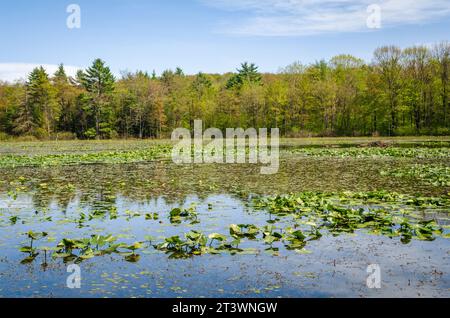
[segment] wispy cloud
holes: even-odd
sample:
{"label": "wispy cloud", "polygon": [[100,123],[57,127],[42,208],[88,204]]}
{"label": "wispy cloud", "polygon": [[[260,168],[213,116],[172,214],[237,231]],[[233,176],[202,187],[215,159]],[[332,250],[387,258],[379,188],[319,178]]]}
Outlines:
{"label": "wispy cloud", "polygon": [[223,10],[244,12],[246,17],[236,20],[223,22],[219,31],[223,33],[242,35],[271,36],[297,36],[338,32],[355,32],[368,30],[366,21],[369,15],[367,9],[369,5],[376,4],[380,6],[382,27],[389,27],[401,25],[425,23],[450,16],[450,0],[444,0],[326,0],[200,0],[206,4]]}
{"label": "wispy cloud", "polygon": [[[53,75],[56,71],[59,65],[45,64],[38,64],[16,63],[0,63],[0,81],[14,82],[15,81],[26,80],[29,74],[33,69],[42,65],[49,75]],[[71,76],[75,76],[77,71],[81,68],[74,66],[64,66],[67,75]]]}

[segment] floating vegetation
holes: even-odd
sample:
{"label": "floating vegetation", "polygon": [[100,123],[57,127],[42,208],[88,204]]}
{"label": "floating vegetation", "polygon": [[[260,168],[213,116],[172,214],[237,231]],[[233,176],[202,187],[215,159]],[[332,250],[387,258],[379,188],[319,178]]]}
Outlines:
{"label": "floating vegetation", "polygon": [[237,225],[235,224],[231,224],[230,227],[230,235],[236,239],[241,238],[246,238],[255,239],[256,236],[259,232],[259,230],[255,225],[251,224],[241,224]]}
{"label": "floating vegetation", "polygon": [[284,150],[285,152],[312,157],[335,157],[346,158],[351,157],[355,158],[380,157],[411,158],[450,158],[450,148],[446,147],[437,148],[419,147],[415,148],[393,147],[387,147],[383,148],[379,147],[352,147],[350,148],[288,148]]}
{"label": "floating vegetation", "polygon": [[46,232],[36,233],[32,231],[28,232],[24,234],[30,239],[30,244],[25,246],[20,247],[20,252],[27,253],[28,255],[26,258],[21,261],[21,264],[27,264],[33,262],[35,259],[39,254],[39,253],[36,248],[33,247],[33,242],[47,236],[49,234]]}
{"label": "floating vegetation", "polygon": [[[333,235],[337,235],[343,232],[352,233],[359,229],[367,229],[374,234],[381,234],[391,237],[400,236],[403,243],[409,242],[411,238],[430,241],[443,234],[443,230],[434,219],[417,221],[413,213],[415,209],[409,210],[408,205],[424,208],[440,208],[444,211],[450,211],[450,198],[436,198],[414,197],[379,191],[380,192],[357,193],[346,192],[336,194],[307,192],[296,194],[259,198],[255,199],[255,208],[266,209],[271,213],[280,216],[293,216],[297,222],[311,227],[312,237],[317,238],[323,235],[318,231],[323,228]],[[294,236],[296,243],[302,243],[306,237],[299,231]]]}
{"label": "floating vegetation", "polygon": [[0,168],[29,167],[55,166],[66,165],[108,164],[115,164],[132,163],[149,161],[170,156],[171,150],[171,146],[165,145],[155,145],[145,149],[138,150],[120,151],[97,152],[91,153],[83,153],[45,154],[38,154],[31,156],[26,155],[6,154],[0,155]]}
{"label": "floating vegetation", "polygon": [[[12,286],[0,293],[1,297],[17,294],[46,296],[45,286],[53,286],[54,295],[80,296],[76,290],[70,291],[58,287],[67,277],[65,264],[82,264],[84,276],[83,289],[94,296],[174,296],[203,295],[203,290],[220,290],[220,296],[279,295],[300,295],[292,290],[301,290],[307,276],[318,285],[310,289],[325,294],[329,286],[324,280],[331,267],[340,266],[339,270],[353,272],[355,262],[361,263],[368,251],[375,253],[381,262],[390,261],[397,266],[407,264],[408,270],[422,273],[421,280],[434,269],[444,271],[450,235],[450,195],[448,189],[448,149],[445,143],[409,146],[395,143],[358,147],[363,141],[357,140],[334,147],[281,147],[280,173],[272,176],[261,176],[258,169],[250,165],[198,165],[176,166],[169,160],[157,160],[170,157],[170,145],[143,141],[132,141],[122,144],[96,142],[68,150],[69,144],[49,146],[44,143],[5,146],[0,152],[0,219],[2,256],[0,260],[5,286]],[[165,149],[155,155],[145,154],[151,147]],[[437,283],[444,292],[446,275]],[[261,272],[265,278],[254,285]],[[408,263],[411,257],[417,258],[416,264]],[[216,283],[219,272],[224,283]],[[303,273],[297,281],[293,273]],[[345,276],[341,275],[340,286],[345,283]],[[244,283],[255,290],[241,288]],[[7,156],[14,157],[3,166]],[[418,288],[412,281],[411,289]]]}
{"label": "floating vegetation", "polygon": [[422,180],[434,186],[450,186],[450,166],[440,165],[431,165],[418,164],[403,168],[393,169],[385,171],[385,169],[379,173],[384,176],[390,176],[404,178],[410,178],[418,180]]}
{"label": "floating vegetation", "polygon": [[145,219],[148,220],[158,220],[159,218],[159,214],[157,213],[146,213],[145,215]]}
{"label": "floating vegetation", "polygon": [[[61,258],[65,261],[78,263],[91,258],[115,253],[124,256],[125,261],[135,263],[141,259],[137,251],[150,248],[167,253],[170,258],[188,258],[196,255],[229,253],[234,254],[248,254],[259,253],[257,248],[240,248],[240,244],[245,241],[254,241],[264,243],[266,251],[278,256],[281,246],[302,253],[310,253],[304,249],[309,241],[317,240],[327,233],[336,236],[342,233],[354,233],[359,230],[365,230],[372,234],[383,235],[391,238],[398,237],[402,243],[407,244],[413,239],[425,241],[433,241],[439,236],[447,238],[448,234],[444,233],[444,229],[433,219],[425,220],[415,218],[412,212],[418,207],[425,208],[439,208],[448,212],[450,207],[449,197],[441,198],[414,197],[381,191],[374,192],[355,192],[331,193],[309,192],[279,196],[259,197],[254,199],[254,208],[265,209],[270,213],[279,216],[276,220],[281,221],[287,217],[293,217],[294,222],[292,226],[281,226],[275,221],[261,227],[251,224],[229,224],[229,236],[219,233],[211,233],[207,235],[198,230],[191,230],[182,237],[177,235],[164,238],[158,243],[153,236],[146,236],[143,241],[137,241],[131,244],[123,242],[117,243],[117,237],[110,235],[93,235],[86,239],[74,239],[64,238],[53,248],[45,248],[46,252],[54,251],[52,255],[54,259]],[[30,241],[29,245],[21,247],[19,251],[30,254],[21,263],[31,263],[40,254],[33,247],[33,241],[47,236],[47,232],[37,233],[31,231],[26,234]],[[187,209],[175,208],[168,213],[172,223],[179,223],[183,218],[198,221],[194,205]],[[414,210],[408,210],[408,206],[414,206]],[[151,220],[155,216],[150,214]]]}
{"label": "floating vegetation", "polygon": [[[57,245],[57,249],[55,253],[53,253],[53,258],[63,258],[65,262],[73,261],[78,262],[98,256],[112,253],[117,251],[121,244],[111,244],[117,239],[111,235],[105,236],[93,235],[89,238],[85,239],[71,239],[65,238],[60,241]],[[109,245],[105,248],[102,248],[107,244]]]}
{"label": "floating vegetation", "polygon": [[163,243],[153,246],[158,250],[170,253],[170,258],[184,258],[189,257],[193,255],[199,255],[207,253],[208,249],[206,246],[207,244],[207,237],[202,233],[198,231],[191,231],[185,234],[185,238],[184,240],[177,236],[173,236],[165,239]]}
{"label": "floating vegetation", "polygon": [[198,222],[197,216],[196,205],[192,204],[189,208],[185,209],[177,208],[172,209],[169,214],[169,218],[171,223],[175,224],[179,224],[180,223],[184,220],[184,221],[188,221],[192,224],[200,223]]}
{"label": "floating vegetation", "polygon": [[[57,153],[53,154],[39,153],[33,155],[11,154],[0,154],[0,168],[29,167],[57,166],[74,165],[101,164],[117,164],[145,162],[163,158],[170,158],[172,147],[170,144],[159,144],[157,145],[149,145],[144,149],[123,150],[90,152],[86,153]],[[337,148],[325,147],[287,147],[281,148],[283,153],[290,153],[310,157],[337,157],[346,158],[351,157],[355,158],[380,157],[411,158],[450,158],[450,148],[446,147],[419,147],[411,148],[394,146],[384,147],[356,147],[341,147]],[[248,153],[249,148],[245,146],[245,152]]]}

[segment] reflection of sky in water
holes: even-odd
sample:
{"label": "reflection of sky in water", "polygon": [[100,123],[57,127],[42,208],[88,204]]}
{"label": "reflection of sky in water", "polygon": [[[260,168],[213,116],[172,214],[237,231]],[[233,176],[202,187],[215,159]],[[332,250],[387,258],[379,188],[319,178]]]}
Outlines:
{"label": "reflection of sky in water", "polygon": [[[244,241],[240,247],[256,247],[261,251],[256,255],[204,255],[182,260],[169,259],[164,253],[148,249],[140,250],[141,260],[135,264],[124,262],[122,256],[113,254],[87,260],[80,265],[82,270],[82,290],[71,290],[64,286],[68,275],[62,260],[50,260],[48,268],[42,269],[43,255],[39,255],[32,265],[18,264],[25,254],[18,252],[19,245],[28,243],[26,237],[19,234],[28,231],[47,231],[55,242],[36,241],[35,246],[54,246],[64,237],[75,238],[88,237],[94,233],[121,236],[120,241],[132,243],[149,234],[159,240],[170,235],[180,235],[196,228],[207,234],[214,232],[228,234],[228,227],[230,223],[264,225],[269,216],[266,212],[253,210],[246,206],[246,202],[228,194],[204,195],[188,195],[167,200],[159,195],[141,201],[120,195],[108,204],[116,206],[119,217],[115,220],[103,219],[95,220],[85,223],[90,227],[78,228],[76,224],[65,221],[77,219],[81,211],[92,209],[92,204],[81,204],[81,194],[77,193],[68,203],[65,209],[61,209],[55,200],[47,200],[49,209],[36,211],[31,197],[22,193],[15,202],[2,194],[0,201],[0,250],[0,296],[74,296],[95,297],[110,296],[191,297],[204,296],[245,297],[280,296],[289,297],[316,296],[320,297],[425,296],[449,296],[450,281],[449,240],[439,239],[432,242],[413,241],[405,246],[396,238],[370,235],[360,232],[356,235],[324,236],[320,240],[308,242],[306,248],[312,254],[299,254],[282,248],[278,257],[265,253],[262,242]],[[197,203],[200,223],[192,225],[185,223],[176,226],[169,224],[168,213],[171,208],[181,206],[187,207],[193,202]],[[380,264],[382,273],[382,289],[372,291],[366,287],[366,267],[372,263]],[[126,219],[127,209],[141,214],[159,212],[159,220],[145,220],[143,216]],[[15,226],[10,225],[8,219],[11,214],[20,216]],[[288,217],[277,223],[281,226],[288,226],[292,219]],[[98,206],[109,206],[105,201],[101,204],[94,200]],[[43,220],[51,215],[52,221]]]}
{"label": "reflection of sky in water", "polygon": [[[280,171],[277,175],[265,176],[259,175],[259,167],[252,165],[216,165],[176,166],[166,161],[143,164],[34,168],[0,169],[0,296],[72,296],[97,297],[107,296],[192,297],[198,296],[253,297],[297,297],[420,296],[450,296],[449,240],[440,238],[432,242],[413,241],[406,245],[400,243],[399,239],[365,234],[332,236],[326,235],[316,241],[308,242],[306,248],[312,254],[301,254],[281,248],[280,256],[273,256],[263,251],[266,247],[262,242],[244,241],[240,247],[256,247],[260,252],[256,255],[204,255],[182,260],[169,259],[164,253],[148,249],[140,250],[141,260],[137,263],[128,263],[118,254],[96,257],[82,263],[82,290],[71,290],[65,287],[67,276],[66,267],[61,260],[49,260],[49,266],[44,270],[41,266],[43,255],[39,255],[30,266],[19,263],[26,256],[17,249],[29,241],[20,233],[47,231],[54,242],[36,241],[35,246],[54,246],[63,238],[81,238],[96,234],[121,236],[118,241],[132,243],[150,235],[159,240],[170,235],[181,235],[193,229],[199,229],[206,234],[214,232],[227,234],[230,223],[248,223],[263,226],[270,217],[265,211],[255,211],[245,205],[249,202],[238,198],[247,198],[249,193],[282,193],[306,191],[368,191],[388,188],[400,193],[441,196],[450,190],[410,180],[380,176],[379,170],[400,167],[421,160],[300,158],[289,156],[281,158]],[[184,222],[177,226],[171,225],[167,213],[174,207],[187,207],[193,202],[197,203],[200,223],[192,225]],[[80,212],[117,207],[118,219],[95,219],[85,223],[90,227],[80,228],[72,221],[79,218]],[[370,291],[366,286],[366,267],[372,263],[380,264],[382,273],[382,289]],[[26,190],[19,193],[16,201],[5,195],[12,187],[8,184],[24,176]],[[143,214],[159,212],[159,220],[145,220],[144,216],[127,219],[125,215],[127,210]],[[441,212],[427,217],[437,217],[440,224],[449,224],[448,214]],[[293,221],[289,216],[278,222],[278,226],[287,226]],[[9,218],[12,214],[19,217],[16,224],[12,226]]]}

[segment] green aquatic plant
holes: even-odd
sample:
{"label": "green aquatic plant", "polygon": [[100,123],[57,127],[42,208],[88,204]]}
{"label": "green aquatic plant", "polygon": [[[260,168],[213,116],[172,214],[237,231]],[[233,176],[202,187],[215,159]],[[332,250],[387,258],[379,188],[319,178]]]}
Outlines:
{"label": "green aquatic plant", "polygon": [[92,235],[90,238],[74,239],[63,238],[57,245],[56,250],[52,255],[53,258],[62,258],[66,261],[74,260],[78,263],[96,256],[100,256],[117,252],[118,254],[118,250],[123,244],[113,244],[117,239],[111,235],[102,236],[100,235]]}
{"label": "green aquatic plant", "polygon": [[34,250],[33,247],[33,242],[49,235],[48,234],[47,232],[38,232],[28,231],[27,233],[23,233],[30,239],[30,244],[27,246],[21,247],[20,251],[21,250],[23,252],[31,252]]}
{"label": "green aquatic plant", "polygon": [[255,239],[257,234],[258,235],[260,231],[259,232],[259,228],[252,224],[231,224],[229,227],[230,235],[235,238],[242,238],[247,237],[245,238]]}
{"label": "green aquatic plant", "polygon": [[82,212],[81,212],[77,221],[79,229],[80,228],[81,228],[85,226],[84,224],[86,221],[86,215]]}
{"label": "green aquatic plant", "polygon": [[21,261],[21,264],[28,264],[33,262],[39,254],[35,248],[33,246],[33,242],[47,236],[49,234],[46,232],[36,232],[30,231],[26,233],[23,233],[30,239],[30,243],[29,245],[20,247],[20,252],[27,253],[28,255],[26,258]]}
{"label": "green aquatic plant", "polygon": [[12,216],[9,218],[11,225],[15,225],[19,219],[19,217],[17,216]]}
{"label": "green aquatic plant", "polygon": [[430,164],[426,165],[422,164],[416,164],[411,166],[407,167],[400,168],[380,171],[380,175],[401,178],[408,178],[425,181],[427,183],[434,186],[439,186],[446,187],[450,186],[450,166]]}
{"label": "green aquatic plant", "polygon": [[276,229],[274,225],[270,224],[263,227],[261,231],[262,231],[264,243],[270,246],[265,249],[268,252],[272,253],[272,255],[278,255],[279,249],[278,247],[274,247],[273,245],[275,242],[279,242],[283,238],[283,234],[279,232],[275,231]]}
{"label": "green aquatic plant", "polygon": [[129,220],[133,218],[141,216],[142,215],[138,212],[133,211],[129,210],[127,210],[126,209],[125,214],[127,218],[125,219]]}
{"label": "green aquatic plant", "polygon": [[330,202],[329,199],[331,195],[322,193],[304,192],[305,193],[272,196],[270,197],[259,197],[254,200],[254,207],[258,209],[265,208],[272,214],[279,216],[284,216],[293,214],[302,215],[318,209],[322,209]]}
{"label": "green aquatic plant", "polygon": [[284,236],[284,241],[288,243],[284,245],[286,246],[286,248],[290,250],[300,250],[304,248],[306,244],[306,237],[301,230],[291,230],[286,233],[288,234]]}
{"label": "green aquatic plant", "polygon": [[195,224],[198,223],[198,214],[196,210],[196,205],[192,204],[189,208],[185,209],[177,208],[172,209],[169,214],[169,219],[171,223],[178,224],[182,222],[183,221],[190,221],[191,224]]}
{"label": "green aquatic plant", "polygon": [[[319,193],[306,192],[281,196],[263,197],[255,199],[254,206],[260,209],[265,209],[280,216],[293,216],[299,220],[306,218],[311,226],[310,239],[319,239],[323,234],[318,230],[323,229],[334,235],[338,235],[343,232],[352,233],[360,229],[366,229],[372,233],[385,235],[391,237],[401,236],[401,240],[405,242],[412,238],[429,240],[436,235],[442,235],[442,230],[434,223],[430,223],[426,226],[413,218],[406,218],[409,214],[407,207],[411,205],[425,208],[429,207],[450,208],[450,201],[446,197],[437,198],[408,196],[384,191],[367,192]],[[430,224],[435,225],[430,232]]]}
{"label": "green aquatic plant", "polygon": [[216,241],[221,242],[221,243],[226,241],[227,239],[228,238],[224,235],[217,233],[212,233],[208,235],[208,238],[211,240],[209,246],[212,246],[213,242]]}
{"label": "green aquatic plant", "polygon": [[106,151],[83,153],[71,153],[49,154],[20,155],[16,154],[4,154],[0,155],[0,168],[31,167],[54,166],[77,165],[100,164],[123,164],[152,161],[156,159],[168,157],[171,153],[172,146],[168,145],[153,145],[145,149],[117,151]]}
{"label": "green aquatic plant", "polygon": [[145,215],[145,219],[148,220],[158,220],[159,218],[159,214],[157,213],[146,213]]}
{"label": "green aquatic plant", "polygon": [[124,256],[124,258],[127,262],[134,263],[138,262],[140,259],[140,255],[136,253],[136,251],[143,248],[144,247],[142,243],[143,242],[136,242],[130,245],[121,245],[121,247],[131,251],[131,252],[122,253],[120,254]]}
{"label": "green aquatic plant", "polygon": [[202,233],[198,231],[193,230],[185,234],[185,240],[183,240],[178,236],[174,236],[166,238],[164,242],[160,244],[155,246],[156,249],[167,252],[171,253],[171,258],[183,258],[190,257],[194,255],[200,255],[204,253],[207,242],[206,236]]}
{"label": "green aquatic plant", "polygon": [[416,224],[411,224],[404,220],[400,225],[398,232],[401,237],[401,242],[405,244],[410,242],[413,237],[414,237],[420,240],[429,241],[433,241],[435,238],[434,234],[442,234],[442,228],[438,226],[435,220],[420,221]]}
{"label": "green aquatic plant", "polygon": [[438,147],[434,148],[426,147],[416,147],[412,148],[398,147],[356,147],[334,148],[319,147],[315,148],[298,148],[293,147],[289,148],[283,149],[284,152],[310,157],[323,157],[352,158],[373,158],[382,157],[405,158],[446,158],[450,157],[450,148],[446,147]]}
{"label": "green aquatic plant", "polygon": [[92,235],[90,241],[89,239],[89,244],[95,246],[97,250],[107,244],[110,244],[116,241],[116,237],[115,237],[111,235],[104,236],[98,235]]}
{"label": "green aquatic plant", "polygon": [[21,261],[20,263],[23,264],[29,264],[33,262],[39,254],[38,252],[29,252],[29,255],[22,260]]}

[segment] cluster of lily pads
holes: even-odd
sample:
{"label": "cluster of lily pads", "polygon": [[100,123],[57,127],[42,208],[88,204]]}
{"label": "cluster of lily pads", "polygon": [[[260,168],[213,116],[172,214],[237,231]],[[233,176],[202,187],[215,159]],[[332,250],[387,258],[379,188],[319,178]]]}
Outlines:
{"label": "cluster of lily pads", "polygon": [[[173,148],[171,144],[155,144],[144,148],[121,150],[82,152],[42,153],[38,153],[31,155],[12,153],[0,154],[0,168],[33,167],[62,166],[96,164],[121,164],[145,162],[152,161],[158,159],[169,158]],[[240,151],[248,154],[250,150],[248,144],[241,148],[236,147],[232,150],[234,154]],[[191,149],[191,155],[194,156],[194,149]],[[224,152],[229,150],[224,147]],[[201,152],[206,153],[206,149]]]}
{"label": "cluster of lily pads", "polygon": [[[270,218],[263,227],[252,224],[230,224],[228,235],[217,233],[205,234],[197,230],[191,230],[182,237],[178,235],[165,238],[158,242],[152,237],[146,236],[143,241],[138,241],[133,243],[117,242],[117,238],[111,235],[93,235],[89,238],[75,239],[64,238],[54,247],[34,247],[33,242],[47,236],[47,232],[37,233],[31,232],[25,233],[30,240],[30,244],[20,247],[20,251],[28,255],[21,263],[30,263],[43,251],[46,265],[47,253],[51,253],[52,258],[61,258],[66,262],[72,261],[79,262],[98,256],[113,254],[120,254],[127,262],[136,262],[140,259],[139,250],[152,249],[168,253],[171,258],[185,258],[197,255],[226,253],[237,254],[250,254],[259,253],[259,249],[239,247],[243,241],[253,241],[263,243],[265,251],[277,256],[281,247],[301,253],[308,253],[305,247],[309,241],[320,239],[325,234],[336,236],[342,233],[352,233],[364,229],[373,234],[380,234],[391,238],[398,237],[402,243],[407,244],[413,239],[432,241],[437,237],[450,238],[449,234],[433,219],[424,219],[412,213],[418,209],[426,211],[427,209],[447,211],[450,206],[450,196],[437,198],[406,196],[394,192],[376,191],[374,192],[360,192],[326,193],[314,192],[253,198],[253,206],[258,209],[263,209],[269,212]],[[198,224],[196,206],[192,206],[187,209],[175,208],[171,210],[168,216],[171,222],[178,224],[185,219]],[[144,218],[156,221],[159,217],[158,213],[147,213]],[[289,226],[281,226],[281,219],[291,218]]]}
{"label": "cluster of lily pads", "polygon": [[[306,192],[297,194],[259,198],[255,200],[255,207],[268,210],[272,214],[279,216],[292,216],[298,224],[309,225],[314,233],[320,238],[319,230],[323,229],[334,235],[344,232],[353,233],[359,229],[367,229],[373,234],[381,234],[390,237],[400,237],[401,242],[408,243],[414,238],[421,240],[433,241],[437,236],[449,237],[437,223],[435,219],[425,220],[414,214],[417,208],[422,209],[433,208],[448,212],[450,205],[450,197],[433,198],[427,197],[416,197],[397,194],[384,191],[359,193],[345,192],[339,194]],[[408,210],[408,206],[414,207]]]}
{"label": "cluster of lily pads", "polygon": [[412,178],[420,180],[423,180],[429,184],[436,186],[450,186],[450,166],[442,165],[431,165],[417,164],[411,166],[397,169],[385,170],[381,171],[381,175],[388,176],[407,178]]}
{"label": "cluster of lily pads", "polygon": [[195,203],[188,208],[186,209],[176,208],[172,209],[169,214],[170,216],[169,218],[171,223],[175,224],[179,224],[183,221],[190,221],[190,224],[195,224],[199,223]]}
{"label": "cluster of lily pads", "polygon": [[[188,208],[183,209],[178,207],[173,209],[169,212],[169,220],[171,224],[179,224],[183,222],[189,222],[191,225],[199,223],[198,216],[196,209],[196,205],[193,204]],[[79,216],[75,221],[80,228],[84,227],[88,221],[95,219],[101,219],[108,216],[112,220],[117,219],[119,216],[116,206],[112,206],[104,209],[95,209],[86,214],[82,211]],[[144,215],[145,220],[159,220],[159,213],[155,212],[148,213],[142,214],[136,211],[126,210],[124,214],[127,220]]]}
{"label": "cluster of lily pads", "polygon": [[19,247],[20,251],[28,255],[20,263],[25,264],[33,262],[40,253],[44,251],[44,266],[47,266],[47,253],[51,253],[53,259],[61,258],[65,262],[72,262],[79,263],[97,256],[116,254],[123,256],[127,262],[139,262],[140,256],[137,251],[150,248],[167,253],[170,258],[188,258],[195,255],[210,254],[219,254],[225,252],[232,254],[255,254],[259,252],[256,248],[243,248],[239,246],[244,239],[257,241],[260,236],[267,245],[266,251],[276,253],[280,248],[272,246],[276,242],[284,241],[286,249],[301,250],[306,245],[307,237],[299,230],[291,229],[276,231],[274,225],[269,225],[259,228],[251,224],[231,224],[229,228],[229,236],[218,233],[205,234],[199,231],[192,230],[184,234],[184,237],[174,236],[164,238],[162,242],[154,243],[154,237],[147,236],[145,241],[138,241],[131,244],[127,243],[118,243],[117,238],[111,235],[93,235],[89,238],[75,239],[64,238],[54,247],[33,247],[33,242],[48,235],[44,232],[40,233],[29,232],[25,233],[31,240],[29,245]]}
{"label": "cluster of lily pads", "polygon": [[[133,163],[150,161],[161,158],[168,158],[173,150],[171,144],[157,144],[141,149],[77,153],[38,154],[32,155],[10,154],[0,154],[0,168],[31,167],[76,165],[91,164],[112,164]],[[319,147],[315,148],[307,147],[289,147],[281,149],[283,152],[292,153],[310,157],[353,157],[357,158],[374,157],[424,158],[450,158],[450,148],[446,147],[438,147],[434,148],[426,147],[407,148],[403,147],[347,147],[339,148]],[[249,147],[247,146],[242,151],[249,153]],[[237,148],[233,149],[236,153]]]}
{"label": "cluster of lily pads", "polygon": [[[169,253],[171,258],[182,258],[209,253],[214,254],[220,253],[220,251],[228,250],[232,253],[239,253],[248,252],[249,250],[239,248],[240,238],[247,237],[254,239],[259,230],[247,233],[243,233],[241,229],[251,227],[246,225],[231,225],[230,230],[232,240],[228,242],[226,236],[218,233],[213,233],[207,236],[200,232],[194,230],[185,234],[183,239],[178,236],[167,237],[161,242],[153,244],[154,238],[149,236],[145,236],[145,241],[138,241],[131,244],[125,243],[117,243],[117,237],[110,235],[93,235],[89,238],[75,239],[64,238],[54,247],[34,247],[33,243],[38,240],[47,236],[47,232],[36,233],[31,231],[24,234],[30,239],[30,244],[20,247],[20,252],[26,253],[27,257],[22,260],[21,264],[27,264],[33,262],[40,253],[44,251],[44,261],[43,265],[47,265],[47,253],[51,253],[51,257],[55,259],[60,258],[67,262],[72,262],[79,263],[85,260],[98,256],[108,255],[114,253],[123,256],[126,261],[131,262],[136,262],[140,259],[140,255],[135,251],[152,248]],[[218,246],[213,246],[214,242],[219,242]]]}
{"label": "cluster of lily pads", "polygon": [[51,258],[62,258],[66,262],[74,261],[78,263],[96,256],[100,256],[115,253],[117,253],[125,257],[126,261],[134,262],[139,259],[139,255],[134,252],[143,246],[141,242],[136,242],[132,244],[116,243],[117,238],[111,235],[104,236],[100,235],[92,235],[90,238],[76,239],[63,238],[55,247],[33,247],[33,241],[38,240],[49,235],[45,232],[37,233],[31,231],[24,234],[31,239],[29,246],[28,245],[20,247],[20,251],[29,255],[20,263],[25,264],[30,263],[35,260],[38,255],[42,252],[44,252],[44,261],[43,266],[47,266],[47,253],[51,253]]}
{"label": "cluster of lily pads", "polygon": [[169,156],[172,148],[170,145],[155,145],[148,148],[143,149],[119,151],[94,152],[90,153],[73,153],[51,154],[38,154],[31,156],[27,155],[9,154],[0,155],[0,168],[30,167],[54,166],[69,165],[98,164],[111,164],[132,163],[149,161]]}
{"label": "cluster of lily pads", "polygon": [[285,150],[286,152],[311,157],[333,157],[346,158],[351,157],[356,158],[379,157],[411,158],[450,158],[450,148],[446,147],[435,148],[421,147],[412,148],[396,147],[388,147],[384,148],[378,147],[360,147],[338,148],[330,148],[322,147],[320,148],[289,148]]}

